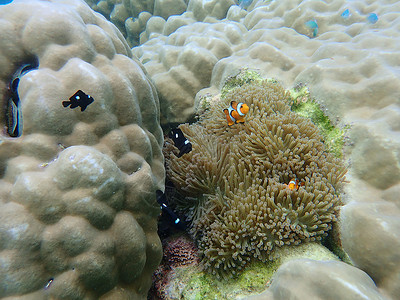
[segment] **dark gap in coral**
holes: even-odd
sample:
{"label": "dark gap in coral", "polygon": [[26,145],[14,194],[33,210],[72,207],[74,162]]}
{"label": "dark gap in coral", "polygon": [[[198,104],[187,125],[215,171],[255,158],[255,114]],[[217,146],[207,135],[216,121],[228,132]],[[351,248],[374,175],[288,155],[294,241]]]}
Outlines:
{"label": "dark gap in coral", "polygon": [[22,113],[20,105],[20,100],[18,92],[18,88],[21,78],[30,71],[38,68],[39,64],[38,59],[33,57],[20,64],[14,73],[9,82],[7,91],[4,98],[3,103],[3,114],[5,122],[6,131],[9,136],[16,138],[22,135],[23,126],[22,125],[23,120]]}

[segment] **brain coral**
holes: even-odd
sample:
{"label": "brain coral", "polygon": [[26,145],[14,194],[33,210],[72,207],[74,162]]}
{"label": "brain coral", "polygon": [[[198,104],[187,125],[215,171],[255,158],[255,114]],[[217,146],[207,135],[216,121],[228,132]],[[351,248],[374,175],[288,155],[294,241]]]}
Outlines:
{"label": "brain coral", "polygon": [[[39,299],[144,299],[151,284],[151,275],[162,258],[161,243],[157,234],[157,217],[160,211],[155,198],[155,190],[163,189],[164,171],[161,149],[163,138],[159,123],[159,105],[155,89],[139,64],[133,60],[129,47],[115,26],[93,11],[83,2],[78,0],[58,1],[36,1],[26,0],[0,6],[2,41],[0,47],[0,89],[2,100],[0,121],[4,128],[11,125],[6,122],[9,83],[17,69],[24,64],[36,64],[38,68],[22,75],[18,87],[18,105],[23,125],[20,137],[11,138],[4,129],[0,135],[0,284],[0,297],[33,297]],[[62,101],[67,100],[79,89],[91,95],[94,100],[85,111],[63,107]]]}
{"label": "brain coral", "polygon": [[[342,203],[340,195],[346,170],[342,162],[327,151],[317,127],[310,121],[291,112],[288,93],[277,83],[265,81],[260,84],[246,84],[230,91],[222,100],[212,103],[197,123],[191,125],[183,124],[180,128],[193,145],[193,150],[179,158],[172,153],[167,164],[167,172],[176,186],[186,198],[177,203],[186,210],[192,220],[192,233],[197,238],[200,249],[204,255],[203,261],[205,266],[211,273],[221,276],[236,274],[253,258],[264,261],[273,259],[273,248],[285,245],[296,245],[302,242],[321,240],[336,220],[339,207]],[[243,101],[251,107],[244,124],[236,124],[229,128],[223,111],[231,101]],[[286,186],[293,177],[306,184],[298,189],[290,189]]]}

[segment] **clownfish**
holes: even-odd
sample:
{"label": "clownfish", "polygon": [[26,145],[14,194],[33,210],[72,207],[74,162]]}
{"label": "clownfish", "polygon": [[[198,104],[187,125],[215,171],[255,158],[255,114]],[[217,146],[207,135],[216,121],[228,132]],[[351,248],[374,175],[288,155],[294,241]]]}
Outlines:
{"label": "clownfish", "polygon": [[298,190],[300,186],[304,186],[305,184],[304,182],[300,182],[298,179],[294,178],[290,180],[290,181],[287,185],[285,184],[290,190],[294,190],[294,189]]}
{"label": "clownfish", "polygon": [[233,100],[228,108],[223,110],[223,111],[226,115],[227,121],[228,121],[228,125],[231,126],[234,124],[240,123],[244,123],[244,118],[247,113],[248,113],[249,109],[248,105],[244,103],[241,102],[239,103]]}

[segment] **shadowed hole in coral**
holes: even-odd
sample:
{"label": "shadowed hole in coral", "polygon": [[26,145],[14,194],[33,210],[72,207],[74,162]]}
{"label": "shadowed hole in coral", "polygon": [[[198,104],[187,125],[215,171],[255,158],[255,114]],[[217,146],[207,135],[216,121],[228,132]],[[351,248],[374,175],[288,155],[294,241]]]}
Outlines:
{"label": "shadowed hole in coral", "polygon": [[38,68],[39,64],[37,59],[31,58],[32,59],[27,59],[25,63],[21,63],[15,72],[12,76],[9,83],[8,89],[3,101],[7,102],[2,104],[5,108],[4,117],[5,125],[7,129],[7,134],[11,137],[18,137],[22,135],[23,127],[23,119],[22,114],[21,103],[18,92],[18,88],[21,78],[30,71]]}

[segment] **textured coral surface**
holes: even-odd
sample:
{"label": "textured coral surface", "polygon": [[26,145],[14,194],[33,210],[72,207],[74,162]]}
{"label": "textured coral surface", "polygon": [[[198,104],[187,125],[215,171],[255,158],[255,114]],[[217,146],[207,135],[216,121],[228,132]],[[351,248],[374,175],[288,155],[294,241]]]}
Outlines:
{"label": "textured coral surface", "polygon": [[[23,125],[21,137],[10,138],[4,128],[0,137],[0,296],[15,299],[23,294],[37,299],[144,299],[151,284],[151,275],[162,258],[161,245],[157,232],[157,216],[160,210],[155,200],[155,190],[163,188],[164,170],[161,149],[163,138],[158,122],[159,116],[158,98],[142,67],[133,60],[128,45],[116,27],[88,7],[86,3],[78,0],[58,1],[34,1],[26,0],[0,6],[0,29],[1,33],[0,56],[0,90],[2,97],[2,111],[0,120],[5,129],[8,86],[16,70],[23,64],[37,62],[38,68],[23,75],[18,85],[19,107]],[[83,112],[78,108],[63,107],[62,101],[67,100],[79,89],[92,96],[94,100]]]}
{"label": "textured coral surface", "polygon": [[187,26],[183,26],[166,37],[162,36],[157,39],[151,39],[146,43],[133,49],[134,54],[140,58],[155,83],[160,97],[161,109],[163,116],[162,123],[175,122],[185,122],[194,112],[194,97],[199,90],[209,86],[214,66],[218,61],[231,55],[234,49],[243,43],[243,36],[247,30],[242,24],[230,21],[225,21],[221,23],[207,23],[197,22]]}
{"label": "textured coral surface", "polygon": [[285,263],[276,273],[267,291],[257,296],[249,297],[248,300],[282,300],[291,299],[295,300],[312,299],[367,299],[386,300],[387,298],[381,295],[370,277],[364,272],[356,268],[342,262],[334,261],[318,261],[306,259],[295,260]]}
{"label": "textured coral surface", "polygon": [[[246,11],[233,4],[226,13],[227,18],[220,21],[212,20],[199,20],[187,13],[167,20],[148,41],[133,49],[135,54],[148,65],[151,76],[165,75],[162,83],[156,79],[156,85],[162,95],[162,100],[174,106],[179,112],[171,114],[171,121],[185,122],[190,116],[192,106],[197,90],[188,87],[197,87],[208,81],[214,93],[222,85],[226,77],[231,75],[243,66],[259,70],[263,76],[280,78],[288,86],[294,83],[305,82],[313,85],[312,92],[324,101],[334,116],[344,116],[344,109],[356,109],[366,104],[370,108],[381,108],[394,102],[398,94],[398,79],[394,67],[398,66],[397,52],[399,48],[399,17],[397,13],[399,9],[397,1],[353,1],[284,0],[280,1],[255,1]],[[185,60],[177,59],[179,53],[190,50],[202,55],[192,57],[193,64],[200,59],[204,64],[209,66],[206,73],[188,68]],[[316,19],[318,26],[318,35],[313,39],[310,29],[305,26],[305,22]],[[379,16],[378,23],[370,24],[367,20],[368,14],[373,12]],[[351,16],[346,19],[340,16],[345,9],[350,9]],[[167,27],[177,29],[172,33],[165,28],[172,22],[180,25]],[[173,71],[179,69],[185,72],[184,79]],[[180,83],[180,93],[173,92]],[[186,95],[183,101],[181,93]]]}
{"label": "textured coral surface", "polygon": [[[234,0],[136,0],[127,1],[117,0],[112,1],[102,0],[85,0],[90,6],[94,10],[101,13],[109,20],[114,23],[127,39],[130,45],[137,45],[146,41],[151,37],[157,36],[161,34],[167,35],[181,26],[198,21],[202,21],[205,19],[214,21],[225,18],[229,8],[236,3]],[[185,18],[181,18],[180,14],[186,14]]]}
{"label": "textured coral surface", "polygon": [[198,298],[203,299],[247,299],[250,295],[259,294],[270,284],[272,275],[277,270],[279,266],[288,261],[295,259],[306,258],[319,261],[338,261],[339,259],[325,247],[317,243],[304,243],[297,246],[285,246],[276,250],[277,258],[272,262],[265,263],[257,262],[250,263],[243,272],[237,278],[228,280],[216,280],[214,276],[207,274],[201,267],[196,265],[189,267],[179,267],[174,269],[167,278],[163,276],[161,289],[164,293],[161,299],[194,299]]}
{"label": "textured coral surface", "polygon": [[[228,11],[226,19],[218,21],[205,19],[199,23],[187,13],[173,18],[175,24],[181,18],[181,24],[175,32],[164,35],[164,28],[158,29],[157,34],[147,33],[149,40],[139,47],[134,48],[134,52],[145,64],[162,94],[162,101],[167,101],[169,105],[161,103],[162,108],[171,105],[174,109],[170,116],[170,120],[183,122],[188,119],[193,111],[193,103],[198,104],[202,96],[208,93],[217,93],[227,77],[237,74],[239,68],[247,67],[258,70],[266,77],[275,77],[288,88],[303,82],[309,86],[312,96],[323,103],[331,119],[341,118],[345,123],[351,124],[350,137],[351,144],[346,154],[351,161],[346,192],[349,206],[344,206],[341,222],[341,231],[344,247],[357,267],[369,274],[383,293],[397,300],[400,291],[398,246],[400,242],[398,223],[400,216],[399,194],[400,188],[400,159],[398,150],[400,146],[400,108],[399,104],[400,90],[399,62],[400,44],[400,2],[391,0],[346,1],[342,0],[321,1],[317,0],[255,1],[245,10],[233,5]],[[213,53],[201,61],[208,66],[207,78],[199,77],[206,73],[193,71],[175,58],[187,49],[199,53]],[[200,86],[200,82],[209,81],[209,87],[198,92],[195,99],[195,90],[182,87]],[[314,19],[318,25],[318,31],[315,37],[305,23]],[[218,44],[229,46],[230,52],[222,52],[223,57],[219,59]],[[373,24],[366,19],[370,13],[377,13],[378,21]],[[202,36],[202,43],[192,43],[191,39]],[[159,74],[167,75],[161,83],[156,79]],[[340,16],[347,8],[349,12],[348,17]],[[220,37],[223,26],[227,31],[225,36]],[[184,70],[176,75],[174,69]],[[236,28],[234,34],[229,34],[232,28]],[[193,56],[194,63],[200,56]],[[182,92],[187,96],[182,101]]]}
{"label": "textured coral surface", "polygon": [[[311,121],[297,115],[290,110],[289,95],[279,84],[265,81],[260,84],[248,84],[232,90],[221,100],[210,105],[198,123],[190,125],[186,124],[179,126],[193,145],[193,150],[179,158],[172,154],[167,162],[167,172],[174,184],[186,198],[180,204],[192,220],[192,232],[198,240],[199,247],[204,255],[203,264],[211,273],[224,276],[239,273],[249,261],[254,258],[264,261],[272,260],[274,248],[286,245],[297,245],[302,242],[315,241],[320,240],[331,227],[336,218],[339,206],[341,202],[340,195],[346,169],[340,161],[327,151],[317,128]],[[222,110],[232,101],[243,101],[251,107],[244,124],[235,124],[229,128]],[[294,177],[305,185],[291,191],[287,185]]]}

